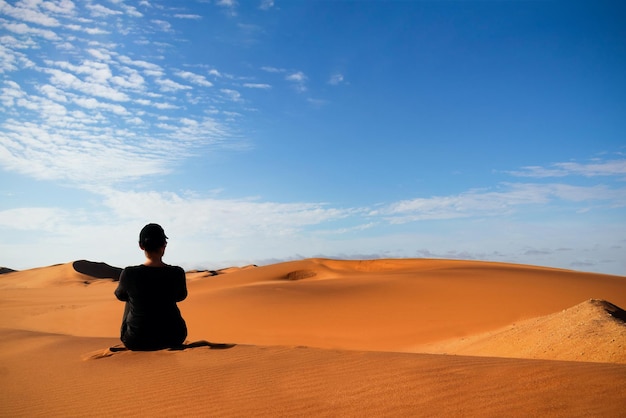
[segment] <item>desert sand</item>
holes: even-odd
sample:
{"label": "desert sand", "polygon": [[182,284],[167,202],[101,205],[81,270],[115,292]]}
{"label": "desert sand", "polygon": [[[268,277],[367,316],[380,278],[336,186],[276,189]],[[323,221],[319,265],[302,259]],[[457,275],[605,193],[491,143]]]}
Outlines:
{"label": "desert sand", "polygon": [[189,297],[178,305],[189,327],[188,345],[182,349],[138,353],[122,349],[118,336],[124,305],[112,296],[120,269],[100,262],[82,261],[0,274],[0,416],[342,416],[586,416],[623,417],[626,410],[626,282],[626,277],[503,263],[430,259],[351,260],[308,259],[263,266],[234,267],[216,271],[187,271]]}

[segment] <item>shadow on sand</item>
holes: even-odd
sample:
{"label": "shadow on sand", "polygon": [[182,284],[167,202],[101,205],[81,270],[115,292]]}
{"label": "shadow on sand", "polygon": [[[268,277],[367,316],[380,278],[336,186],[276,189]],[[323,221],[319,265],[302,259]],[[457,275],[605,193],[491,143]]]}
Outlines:
{"label": "shadow on sand", "polygon": [[[236,346],[236,344],[219,343],[215,343],[204,340],[198,340],[200,341],[188,342],[181,344],[183,345],[163,349],[155,350],[134,350],[137,351],[159,351],[163,350],[168,351],[183,351],[183,350],[201,347],[207,347],[210,349],[228,349]],[[133,351],[120,344],[109,348],[112,353],[118,352],[129,351]]]}
{"label": "shadow on sand", "polygon": [[[179,346],[157,350],[136,350],[133,352],[160,351],[183,351],[189,349],[205,347],[216,350],[229,349],[235,347],[237,344],[223,343],[215,343],[203,340],[199,340],[201,341],[187,342]],[[103,350],[102,349],[82,355],[83,360],[89,360],[100,359],[113,356],[119,353],[130,352],[133,350],[130,350],[122,344],[119,344]]]}
{"label": "shadow on sand", "polygon": [[169,348],[168,351],[181,351],[187,349],[201,347],[207,347],[211,349],[228,349],[232,348],[236,346],[236,344],[220,343],[215,343],[203,340],[198,341],[186,343],[180,346]]}

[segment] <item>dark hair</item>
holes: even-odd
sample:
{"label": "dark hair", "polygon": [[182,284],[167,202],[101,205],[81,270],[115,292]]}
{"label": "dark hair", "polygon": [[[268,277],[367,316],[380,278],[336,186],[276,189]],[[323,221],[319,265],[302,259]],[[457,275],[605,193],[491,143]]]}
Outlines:
{"label": "dark hair", "polygon": [[159,225],[154,223],[150,223],[145,226],[141,231],[139,237],[139,245],[145,250],[149,252],[155,251],[163,247],[166,243],[167,237],[164,232],[163,228]]}

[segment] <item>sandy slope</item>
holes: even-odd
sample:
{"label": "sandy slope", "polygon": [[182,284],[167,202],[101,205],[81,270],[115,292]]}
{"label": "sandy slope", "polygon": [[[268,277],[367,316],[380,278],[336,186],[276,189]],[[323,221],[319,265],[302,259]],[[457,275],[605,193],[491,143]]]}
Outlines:
{"label": "sandy slope", "polygon": [[382,415],[513,416],[620,416],[626,408],[626,392],[617,389],[626,385],[626,327],[622,307],[626,307],[626,278],[518,265],[450,260],[393,260],[347,261],[311,259],[258,267],[233,268],[215,272],[188,272],[189,299],[179,304],[190,330],[189,339],[236,343],[232,348],[218,350],[205,347],[148,353],[108,352],[107,347],[119,343],[117,338],[123,305],[113,297],[115,268],[102,263],[77,262],[0,275],[0,416],[133,415],[259,415],[378,416]]}

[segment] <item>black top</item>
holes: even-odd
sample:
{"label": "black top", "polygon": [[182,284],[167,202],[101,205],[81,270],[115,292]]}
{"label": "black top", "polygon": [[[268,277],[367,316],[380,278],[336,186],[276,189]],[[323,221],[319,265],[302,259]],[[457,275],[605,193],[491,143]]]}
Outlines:
{"label": "black top", "polygon": [[153,267],[140,265],[125,268],[122,272],[115,294],[118,299],[127,302],[121,328],[121,340],[130,350],[153,350],[182,345],[187,335],[186,325],[175,302],[185,300],[187,293],[185,271],[180,267],[175,266]]}

